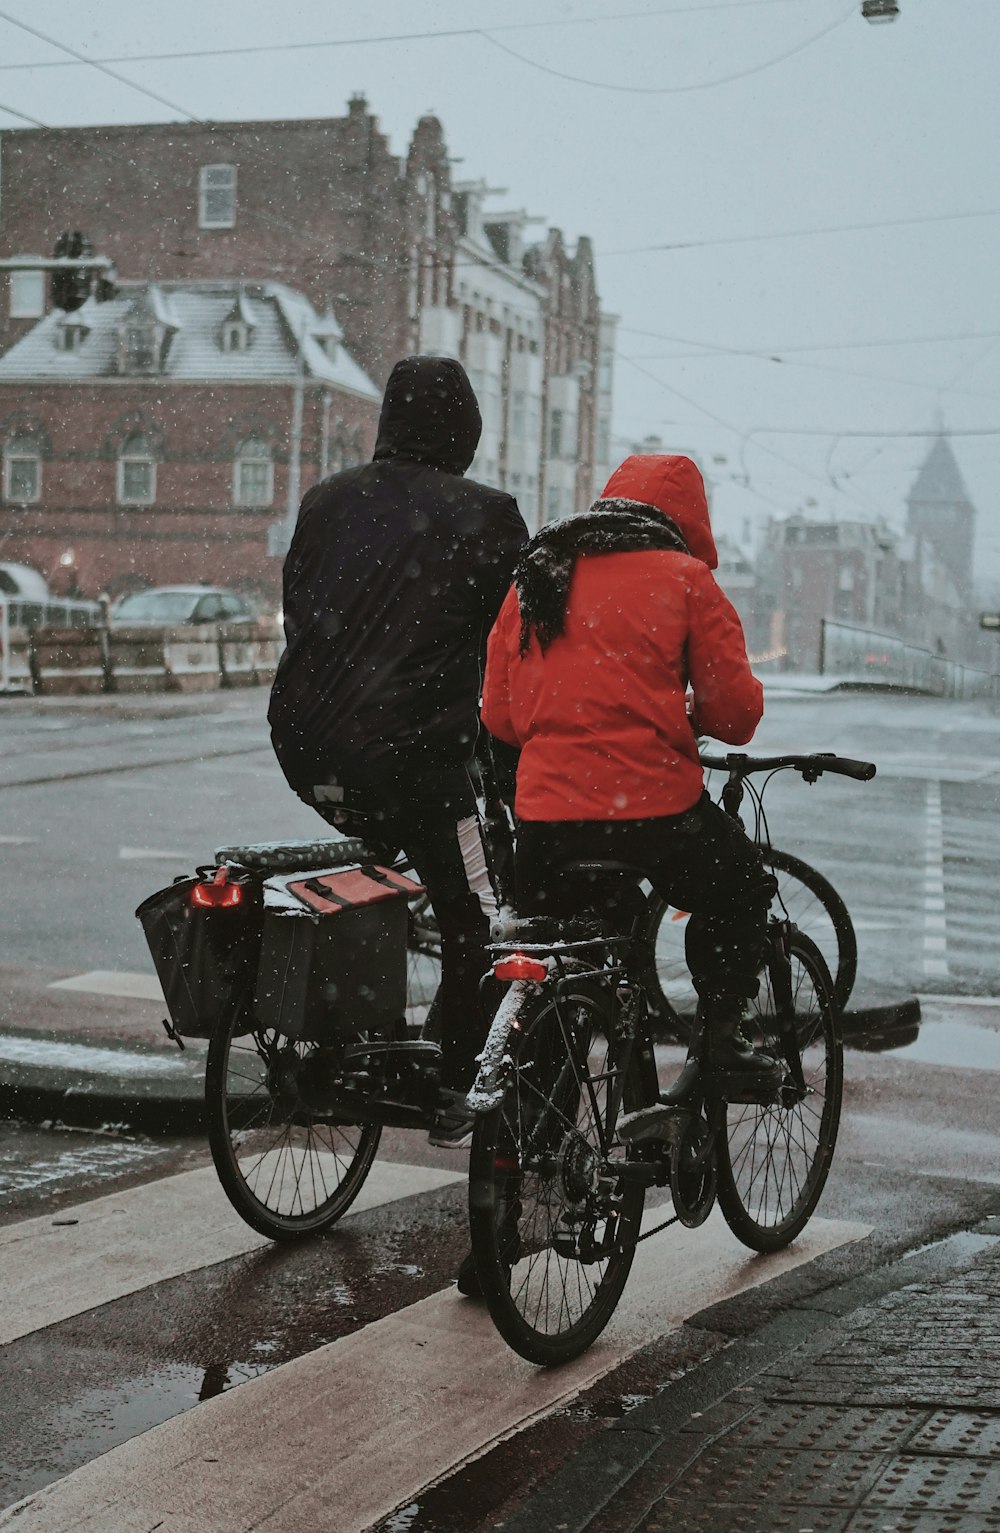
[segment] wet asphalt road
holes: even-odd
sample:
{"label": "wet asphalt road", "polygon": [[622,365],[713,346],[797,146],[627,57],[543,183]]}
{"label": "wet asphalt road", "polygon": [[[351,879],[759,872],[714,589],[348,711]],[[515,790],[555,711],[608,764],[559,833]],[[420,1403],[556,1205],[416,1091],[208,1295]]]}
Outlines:
{"label": "wet asphalt road", "polygon": [[[22,1338],[2,1350],[5,1388],[0,1406],[0,1501],[6,1503],[155,1423],[336,1337],[353,1332],[448,1285],[466,1248],[464,1189],[461,1184],[351,1217],[326,1239],[298,1247],[260,1251],[184,1275]],[[25,710],[15,722],[17,746],[2,769],[34,783],[0,788],[0,831],[8,877],[2,899],[5,959],[25,970],[145,969],[149,964],[130,913],[141,897],[225,841],[311,834],[317,822],[284,788],[262,740],[262,697],[229,699],[221,714],[139,718],[131,737],[112,719],[51,713],[42,732]],[[849,698],[774,703],[755,749],[835,749],[881,763],[875,783],[777,781],[767,797],[774,841],[815,861],[845,895],[858,923],[862,972],[910,991],[988,997],[1000,993],[995,927],[1000,778],[1000,721],[979,709],[904,699]],[[971,1007],[964,1034],[943,1025],[904,1054],[848,1055],[845,1116],[822,1213],[871,1224],[874,1236],[784,1280],[730,1302],[726,1324],[737,1335],[806,1284],[865,1268],[1000,1209],[997,1032]],[[409,1533],[463,1533],[494,1516],[519,1481],[645,1396],[671,1370],[688,1365],[721,1343],[694,1330],[659,1339],[549,1424],[544,1444],[531,1433],[466,1470],[406,1523]],[[2,1221],[59,1214],[78,1201],[205,1163],[198,1143],[24,1128],[0,1124]],[[926,973],[925,883],[928,783],[940,785],[948,975]],[[443,1164],[417,1135],[388,1135],[382,1150],[392,1160]],[[59,779],[60,769],[94,774]]]}

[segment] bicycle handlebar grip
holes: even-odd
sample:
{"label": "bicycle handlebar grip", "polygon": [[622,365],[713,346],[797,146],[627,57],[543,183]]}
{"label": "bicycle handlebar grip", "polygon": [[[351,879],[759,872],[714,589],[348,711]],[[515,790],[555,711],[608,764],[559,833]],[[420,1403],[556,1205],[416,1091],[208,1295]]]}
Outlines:
{"label": "bicycle handlebar grip", "polygon": [[823,769],[861,781],[871,780],[876,774],[877,769],[874,763],[861,761],[837,756],[833,756],[824,762]]}

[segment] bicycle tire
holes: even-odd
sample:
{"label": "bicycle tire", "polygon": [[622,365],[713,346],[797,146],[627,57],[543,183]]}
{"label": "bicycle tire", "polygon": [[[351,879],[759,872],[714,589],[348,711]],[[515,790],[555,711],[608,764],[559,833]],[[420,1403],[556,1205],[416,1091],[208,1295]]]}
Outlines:
{"label": "bicycle tire", "polygon": [[[508,1345],[531,1363],[551,1365],[569,1361],[590,1346],[612,1317],[631,1269],[644,1201],[644,1188],[633,1183],[623,1184],[621,1208],[609,1214],[609,1199],[595,1187],[596,1164],[604,1152],[590,1091],[581,1088],[581,1060],[604,1059],[614,1002],[604,987],[580,979],[559,996],[559,1006],[574,1039],[571,1051],[561,1028],[553,996],[544,989],[527,997],[510,1040],[510,1066],[500,1105],[476,1121],[470,1160],[470,1221],[472,1248],[481,1290],[495,1326]],[[604,1103],[608,1081],[592,1085],[598,1111]]]}
{"label": "bicycle tire", "polygon": [[209,1144],[219,1180],[234,1208],[253,1229],[275,1241],[293,1241],[317,1235],[341,1218],[359,1193],[374,1160],[382,1131],[378,1124],[344,1125],[312,1112],[300,1102],[282,1104],[272,1086],[272,1067],[280,1053],[288,1066],[295,1066],[289,1050],[300,1060],[315,1045],[294,1043],[275,1034],[245,1034],[242,1020],[235,1017],[210,1040],[206,1067],[205,1102]]}
{"label": "bicycle tire", "polygon": [[[757,1252],[771,1252],[787,1246],[800,1233],[815,1209],[828,1176],[837,1137],[843,1090],[843,1051],[828,969],[815,942],[794,931],[789,940],[795,1027],[803,1073],[810,1094],[801,1100],[787,1071],[780,1101],[769,1107],[727,1103],[725,1132],[717,1141],[718,1203],[730,1228],[740,1241]],[[786,1058],[775,1021],[775,986],[771,969],[765,967],[755,1012],[743,1029],[757,1047],[779,1059]]]}
{"label": "bicycle tire", "polygon": [[[778,876],[780,903],[796,926],[817,943],[833,978],[833,1000],[838,1011],[845,1010],[856,980],[858,959],[856,932],[845,902],[825,876],[800,858],[776,848],[761,848],[766,866]],[[649,895],[641,974],[653,1017],[676,1042],[687,1043],[697,1001],[684,956],[683,923],[686,919],[654,891]]]}
{"label": "bicycle tire", "polygon": [[406,975],[406,1021],[410,1033],[420,1032],[420,1036],[430,1041],[440,1041],[439,1008],[434,1004],[440,984],[441,966],[440,934],[435,915],[425,892],[409,900],[407,932]]}

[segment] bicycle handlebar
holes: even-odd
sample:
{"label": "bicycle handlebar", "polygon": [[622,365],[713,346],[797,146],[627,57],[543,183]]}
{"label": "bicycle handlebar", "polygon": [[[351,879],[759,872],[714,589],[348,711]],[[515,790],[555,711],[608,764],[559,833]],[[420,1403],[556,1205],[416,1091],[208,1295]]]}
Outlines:
{"label": "bicycle handlebar", "polygon": [[722,756],[700,754],[702,767],[721,770],[744,777],[757,772],[793,768],[801,772],[806,779],[814,781],[825,772],[846,776],[861,781],[871,780],[876,774],[876,764],[838,756],[833,753],[816,753],[805,755],[785,755],[766,757],[750,756],[741,752],[729,752]]}

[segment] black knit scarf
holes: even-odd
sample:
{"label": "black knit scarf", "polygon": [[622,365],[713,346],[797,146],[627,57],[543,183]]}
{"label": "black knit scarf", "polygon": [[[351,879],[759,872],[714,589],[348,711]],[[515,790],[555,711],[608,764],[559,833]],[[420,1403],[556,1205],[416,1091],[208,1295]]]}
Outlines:
{"label": "black knit scarf", "polygon": [[661,550],[690,552],[678,526],[666,515],[642,503],[626,499],[600,499],[583,515],[547,525],[531,539],[521,554],[514,576],[521,616],[520,653],[526,654],[534,631],[543,652],[563,632],[568,596],[576,560],[580,555]]}

